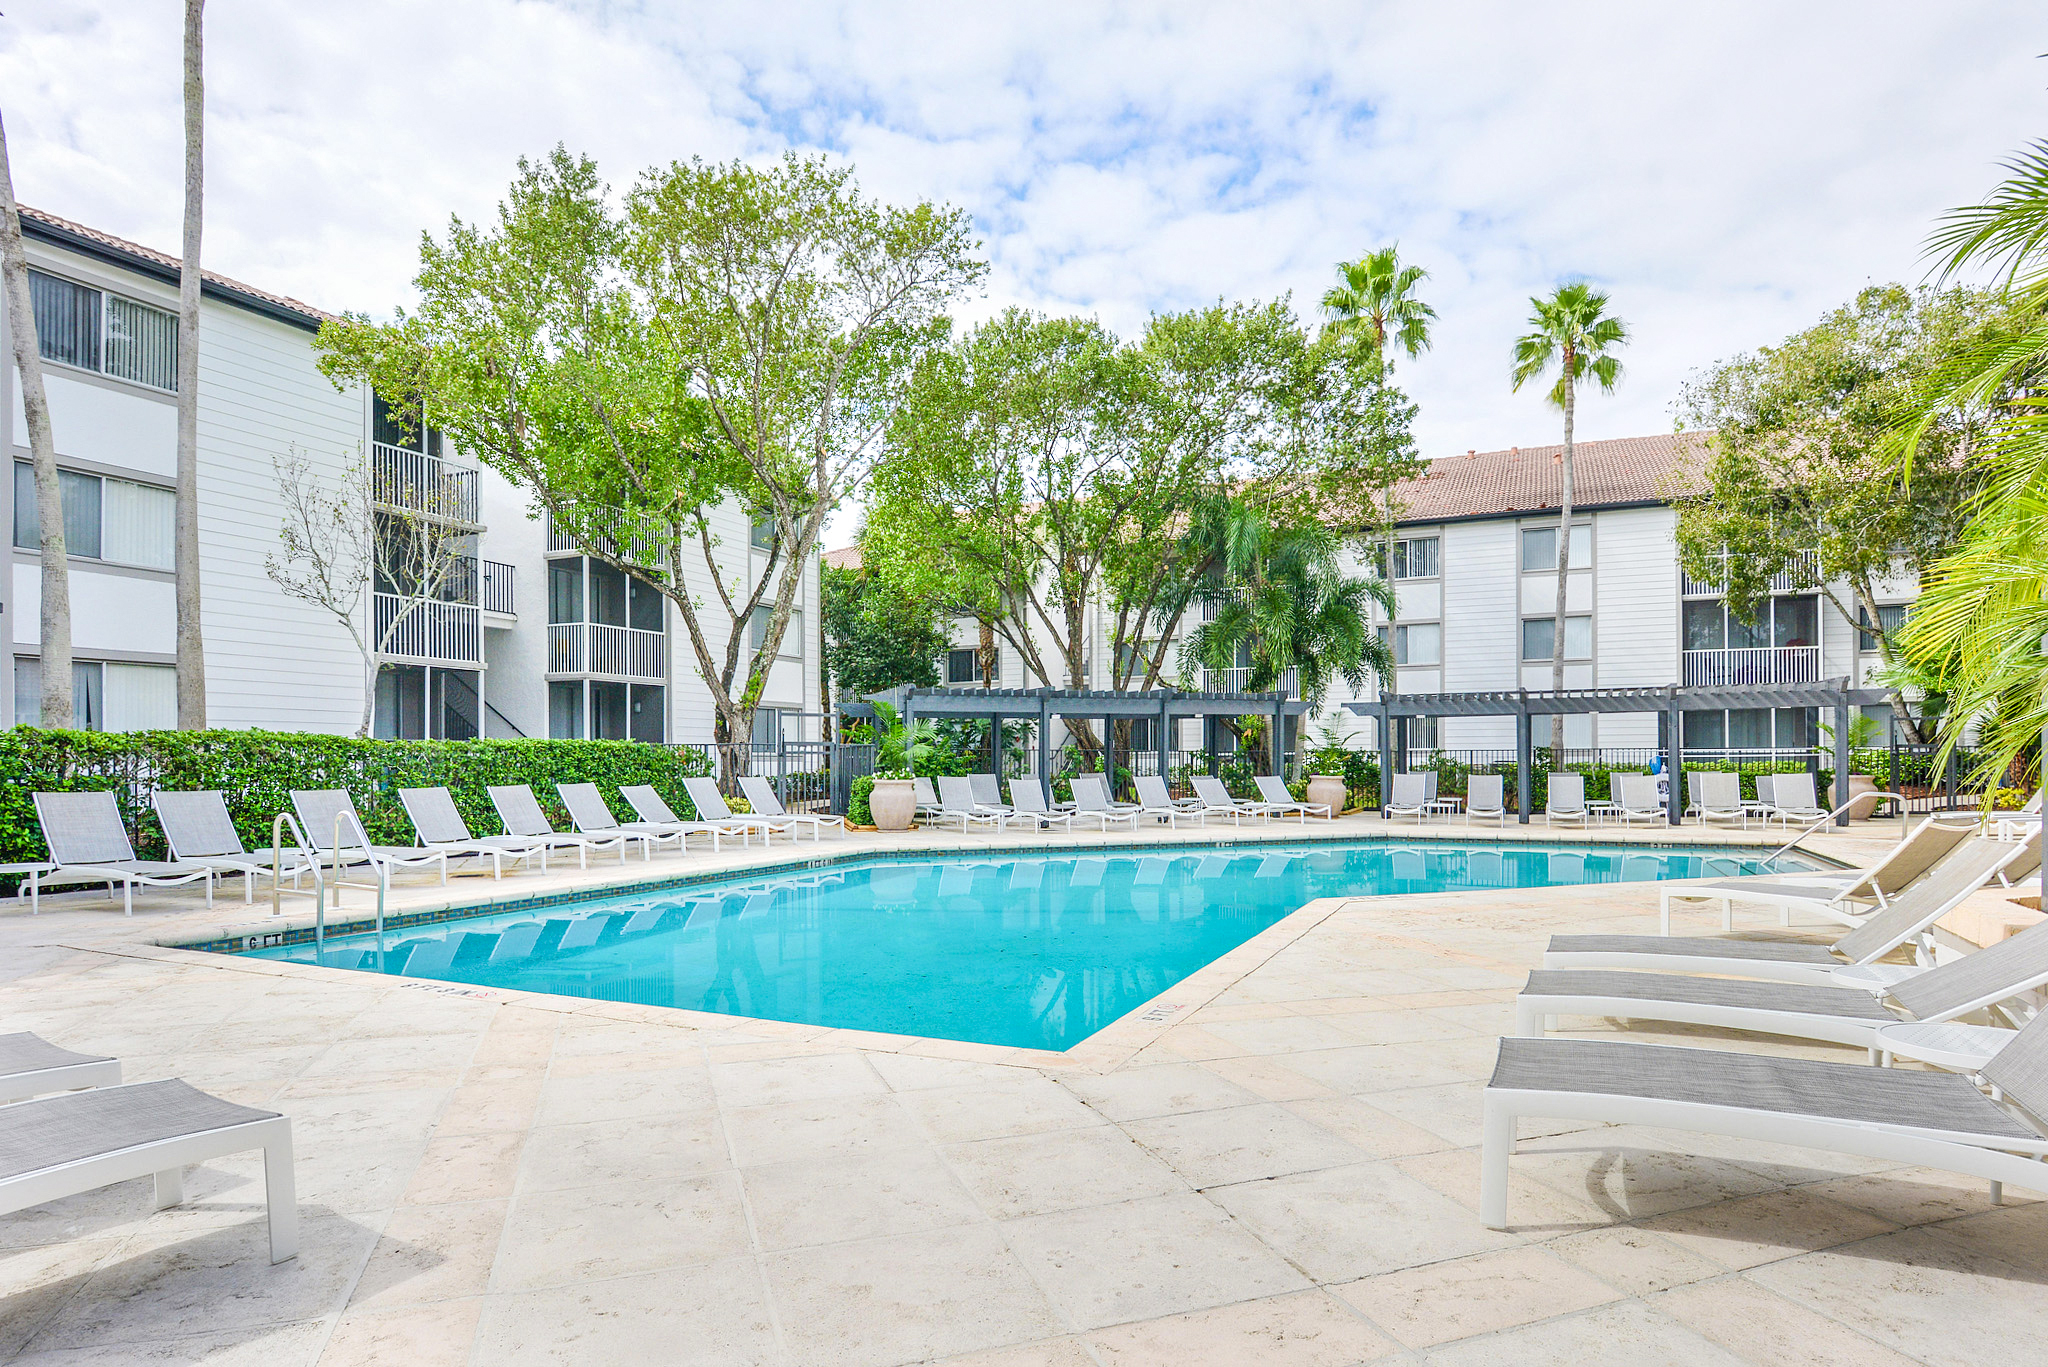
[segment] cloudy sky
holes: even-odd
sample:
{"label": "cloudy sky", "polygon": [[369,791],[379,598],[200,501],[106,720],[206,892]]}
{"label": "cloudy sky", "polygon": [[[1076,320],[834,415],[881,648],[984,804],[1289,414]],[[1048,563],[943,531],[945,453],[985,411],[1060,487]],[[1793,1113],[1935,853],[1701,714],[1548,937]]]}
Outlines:
{"label": "cloudy sky", "polygon": [[[680,0],[213,0],[208,6],[208,265],[330,308],[383,312],[406,299],[421,230],[491,211],[520,156],[566,142],[624,186],[645,166],[691,155],[767,159],[792,146],[847,159],[870,194],[951,201],[972,212],[993,268],[987,294],[961,306],[967,318],[1009,303],[1093,314],[1130,331],[1152,310],[1289,292],[1310,311],[1340,260],[1390,242],[1432,273],[1424,294],[1441,314],[1434,351],[1401,372],[1419,402],[1425,455],[1556,440],[1557,419],[1532,392],[1509,392],[1507,355],[1533,294],[1577,274],[1606,287],[1636,335],[1622,389],[1582,410],[1583,436],[1668,431],[1673,392],[1690,369],[1791,332],[1869,281],[1920,278],[1919,245],[1935,213],[1982,194],[2005,154],[2048,129],[2048,12],[2029,4],[1715,0],[1715,4],[1101,4],[684,3]],[[0,19],[0,98],[22,201],[176,251],[180,206],[178,10],[175,0],[9,0]]]}

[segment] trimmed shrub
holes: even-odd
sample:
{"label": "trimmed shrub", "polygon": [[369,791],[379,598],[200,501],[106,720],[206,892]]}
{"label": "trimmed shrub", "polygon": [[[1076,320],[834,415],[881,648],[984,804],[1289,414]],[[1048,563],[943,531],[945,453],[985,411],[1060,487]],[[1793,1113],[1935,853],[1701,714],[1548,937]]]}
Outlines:
{"label": "trimmed shrub", "polygon": [[[696,814],[679,780],[713,772],[703,750],[624,741],[541,740],[389,741],[309,733],[222,730],[101,733],[18,727],[0,734],[0,862],[27,862],[47,857],[31,800],[34,791],[113,790],[139,858],[164,859],[169,855],[148,800],[155,790],[220,790],[247,849],[269,849],[274,816],[289,809],[292,789],[345,788],[351,793],[373,843],[409,846],[416,839],[398,796],[399,788],[446,786],[475,834],[496,834],[503,829],[486,791],[489,786],[528,783],[558,830],[574,829],[553,786],[558,782],[594,782],[616,813],[630,818],[631,809],[618,794],[622,785],[652,784],[685,820]],[[312,841],[332,840],[332,832],[308,832]]]}

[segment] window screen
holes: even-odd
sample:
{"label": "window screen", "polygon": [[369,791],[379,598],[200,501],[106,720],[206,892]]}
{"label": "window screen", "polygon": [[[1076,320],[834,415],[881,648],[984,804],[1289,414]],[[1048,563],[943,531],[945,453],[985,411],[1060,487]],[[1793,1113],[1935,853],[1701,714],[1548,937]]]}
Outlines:
{"label": "window screen", "polygon": [[101,292],[33,269],[29,273],[32,308],[35,317],[39,354],[45,359],[96,371],[100,370],[100,324]]}
{"label": "window screen", "polygon": [[947,655],[947,682],[951,684],[979,682],[982,678],[978,658],[978,651],[972,648],[950,650]]}
{"label": "window screen", "polygon": [[105,373],[165,391],[177,390],[178,325],[175,314],[117,296],[106,296]]}
{"label": "window screen", "polygon": [[169,490],[112,479],[103,482],[103,558],[113,562],[164,569],[174,569],[175,494]]}

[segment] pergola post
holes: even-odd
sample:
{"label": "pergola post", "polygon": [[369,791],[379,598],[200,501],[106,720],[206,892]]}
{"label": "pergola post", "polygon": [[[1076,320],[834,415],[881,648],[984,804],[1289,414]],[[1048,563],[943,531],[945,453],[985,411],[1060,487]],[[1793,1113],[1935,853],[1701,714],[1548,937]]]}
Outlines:
{"label": "pergola post", "polygon": [[1519,824],[1527,825],[1531,823],[1531,810],[1533,786],[1531,772],[1533,757],[1533,731],[1532,718],[1528,708],[1527,690],[1519,691],[1516,718],[1517,755],[1517,796]]}
{"label": "pergola post", "polygon": [[1851,760],[1849,706],[1846,690],[1837,692],[1834,729],[1835,775],[1831,805],[1838,809],[1835,819],[1837,827],[1845,827],[1850,823],[1847,805],[1849,786],[1848,771]]}
{"label": "pergola post", "polygon": [[1684,808],[1681,788],[1683,773],[1682,709],[1676,686],[1672,686],[1666,713],[1668,734],[1666,753],[1669,770],[1667,788],[1667,819],[1670,826],[1681,826]]}
{"label": "pergola post", "polygon": [[1049,700],[1041,690],[1039,701],[1037,743],[1038,765],[1038,781],[1045,787],[1048,802],[1051,796],[1051,775],[1049,771],[1050,748],[1049,743],[1049,725],[1050,719]]}
{"label": "pergola post", "polygon": [[1391,791],[1393,756],[1392,716],[1386,695],[1382,693],[1379,722],[1380,758],[1379,804],[1383,817]]}
{"label": "pergola post", "polygon": [[1273,715],[1273,728],[1270,746],[1275,774],[1285,781],[1286,776],[1285,749],[1285,692],[1276,693]]}
{"label": "pergola post", "polygon": [[1162,778],[1168,778],[1171,748],[1169,743],[1172,723],[1171,694],[1162,694],[1159,704],[1160,708],[1156,738],[1156,749],[1158,756],[1158,771]]}

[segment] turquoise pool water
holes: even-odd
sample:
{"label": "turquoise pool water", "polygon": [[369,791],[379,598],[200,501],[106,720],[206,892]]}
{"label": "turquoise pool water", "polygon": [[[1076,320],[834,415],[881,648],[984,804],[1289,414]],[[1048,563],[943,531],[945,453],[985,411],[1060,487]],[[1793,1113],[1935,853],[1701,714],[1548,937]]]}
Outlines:
{"label": "turquoise pool water", "polygon": [[388,933],[330,937],[318,957],[312,944],[253,951],[259,956],[414,977],[823,1025],[1054,1050],[1069,1048],[1317,897],[1553,886],[1734,875],[1813,866],[1791,857],[1767,867],[1762,851],[1703,854],[1593,846],[1400,844],[1378,841],[1174,849],[1157,852],[880,859],[581,901]]}

